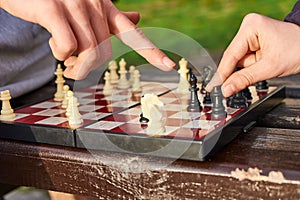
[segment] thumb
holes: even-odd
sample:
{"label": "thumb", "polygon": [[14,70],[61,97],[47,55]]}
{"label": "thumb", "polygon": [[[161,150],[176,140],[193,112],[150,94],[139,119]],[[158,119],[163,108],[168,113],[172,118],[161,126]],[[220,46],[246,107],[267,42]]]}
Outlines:
{"label": "thumb", "polygon": [[272,76],[270,72],[271,71],[267,64],[262,60],[261,60],[248,67],[235,72],[229,76],[223,84],[222,86],[222,90],[224,97],[228,97],[249,86],[257,82],[271,78],[272,78]]}

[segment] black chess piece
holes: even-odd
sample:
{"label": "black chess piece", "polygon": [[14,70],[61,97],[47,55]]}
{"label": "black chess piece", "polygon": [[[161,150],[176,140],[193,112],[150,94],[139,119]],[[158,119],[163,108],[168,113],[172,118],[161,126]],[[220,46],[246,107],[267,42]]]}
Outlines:
{"label": "black chess piece", "polygon": [[213,104],[212,107],[211,118],[214,119],[221,119],[226,117],[227,115],[225,108],[223,104],[223,96],[221,90],[221,86],[217,86],[215,87],[214,87],[212,92],[211,93],[211,99]]}
{"label": "black chess piece", "polygon": [[193,74],[191,70],[190,71],[189,77],[190,89],[189,87],[190,94],[190,98],[189,105],[187,109],[189,111],[193,112],[197,111],[201,111],[202,109],[202,107],[198,98],[198,94],[196,93],[200,90],[199,89],[197,86],[197,79],[195,75]]}
{"label": "black chess piece", "polygon": [[247,106],[247,98],[244,96],[242,91],[240,91],[238,92],[232,96],[232,97],[228,105],[229,107],[238,109],[241,108],[246,108]]}
{"label": "black chess piece", "polygon": [[232,101],[233,95],[229,96],[226,100],[226,104],[229,108]]}
{"label": "black chess piece", "polygon": [[203,94],[207,93],[206,92],[205,88],[210,81],[212,77],[213,73],[213,71],[211,67],[209,66],[205,66],[203,70],[203,79],[200,92]]}
{"label": "black chess piece", "polygon": [[140,114],[140,117],[139,122],[142,123],[148,123],[149,121],[150,120],[142,115],[144,114]]}
{"label": "black chess piece", "polygon": [[211,98],[211,96],[209,92],[206,92],[203,99],[203,104],[211,104],[212,103]]}
{"label": "black chess piece", "polygon": [[254,85],[256,86],[256,90],[259,91],[264,91],[268,90],[269,86],[267,81],[265,80],[263,81],[258,82]]}
{"label": "black chess piece", "polygon": [[242,89],[242,93],[246,98],[248,102],[251,102],[253,99],[252,95],[248,87],[246,87],[243,91]]}

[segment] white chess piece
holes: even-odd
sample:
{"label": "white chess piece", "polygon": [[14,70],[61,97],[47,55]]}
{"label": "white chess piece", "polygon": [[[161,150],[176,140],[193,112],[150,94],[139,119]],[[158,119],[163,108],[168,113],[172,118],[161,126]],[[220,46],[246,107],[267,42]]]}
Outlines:
{"label": "white chess piece", "polygon": [[78,99],[76,97],[72,96],[71,96],[69,100],[70,108],[71,108],[70,112],[70,116],[68,118],[70,127],[71,126],[76,125],[81,125],[79,124],[83,123],[83,120],[78,108]]}
{"label": "white chess piece", "polygon": [[109,72],[107,71],[106,70],[104,78],[105,82],[105,84],[103,88],[103,94],[106,95],[112,94],[113,92],[114,87],[111,85],[111,76]]}
{"label": "white chess piece", "polygon": [[55,94],[54,95],[54,100],[57,101],[63,101],[64,96],[63,92],[63,88],[65,81],[63,77],[63,71],[60,64],[59,63],[55,72],[55,74],[57,77],[55,82],[57,85],[57,90]]}
{"label": "white chess piece", "polygon": [[73,98],[74,94],[72,91],[68,91],[67,94],[68,104],[66,110],[66,115],[68,118],[71,114],[72,106],[70,103],[70,100],[72,96]]}
{"label": "white chess piece", "polygon": [[131,65],[129,68],[130,79],[129,77],[130,86],[131,85],[133,85],[134,79],[135,66]]}
{"label": "white chess piece", "polygon": [[119,69],[120,78],[118,84],[118,88],[125,89],[130,87],[130,85],[129,81],[128,81],[126,76],[127,72],[126,67],[126,63],[124,59],[122,58],[120,62],[119,61],[120,71]]}
{"label": "white chess piece", "polygon": [[65,85],[63,86],[63,90],[64,98],[62,104],[62,108],[67,108],[68,102],[68,94],[67,94],[70,89],[71,88],[67,85]]}
{"label": "white chess piece", "polygon": [[119,79],[119,75],[117,73],[117,69],[118,67],[116,61],[111,61],[109,64],[110,76],[111,80],[110,80],[112,84],[117,83],[118,83]]}
{"label": "white chess piece", "polygon": [[11,98],[9,90],[5,90],[0,93],[0,100],[2,100],[2,106],[0,118],[1,120],[5,120],[9,121],[14,120],[16,116],[13,109],[11,108],[10,101]]}
{"label": "white chess piece", "polygon": [[157,95],[153,94],[145,94],[143,98],[142,96],[141,102],[141,106],[143,117],[147,118],[149,120],[147,130],[146,128],[146,133],[151,136],[160,135],[164,133],[165,131],[164,121],[165,118],[163,110],[164,104],[158,99]]}
{"label": "white chess piece", "polygon": [[188,78],[188,73],[189,71],[187,67],[188,66],[188,62],[183,58],[179,61],[180,70],[179,68],[178,72],[180,76],[179,82],[177,90],[178,93],[188,93],[189,91],[190,83],[189,85]]}
{"label": "white chess piece", "polygon": [[134,92],[138,92],[142,91],[142,88],[140,80],[140,76],[141,76],[139,71],[138,70],[134,70],[133,75],[132,91]]}

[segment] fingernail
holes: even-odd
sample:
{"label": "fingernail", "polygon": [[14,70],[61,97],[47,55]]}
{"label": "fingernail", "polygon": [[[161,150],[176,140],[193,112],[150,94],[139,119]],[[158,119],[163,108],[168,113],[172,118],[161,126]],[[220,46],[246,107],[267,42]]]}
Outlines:
{"label": "fingernail", "polygon": [[232,95],[235,91],[232,84],[230,84],[226,86],[222,86],[222,92],[224,97],[228,97]]}
{"label": "fingernail", "polygon": [[167,57],[164,57],[163,60],[163,64],[169,68],[172,69],[175,65],[175,63]]}

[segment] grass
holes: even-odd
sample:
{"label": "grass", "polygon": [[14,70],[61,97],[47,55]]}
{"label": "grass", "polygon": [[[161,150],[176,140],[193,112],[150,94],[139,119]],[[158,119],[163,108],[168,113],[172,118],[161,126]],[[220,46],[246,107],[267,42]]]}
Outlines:
{"label": "grass", "polygon": [[244,16],[248,13],[253,12],[263,14],[270,17],[281,20],[289,13],[296,1],[292,0],[280,1],[276,0],[196,0],[185,1],[183,0],[174,0],[170,1],[162,0],[120,0],[116,2],[116,6],[121,10],[126,11],[139,11],[141,15],[141,20],[138,27],[162,27],[172,29],[183,33],[197,40],[200,44],[211,52],[215,52],[224,50],[234,36]]}

